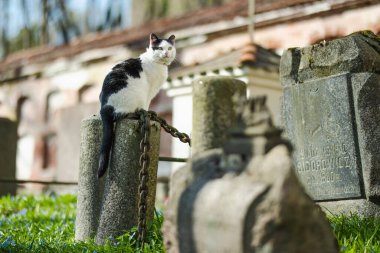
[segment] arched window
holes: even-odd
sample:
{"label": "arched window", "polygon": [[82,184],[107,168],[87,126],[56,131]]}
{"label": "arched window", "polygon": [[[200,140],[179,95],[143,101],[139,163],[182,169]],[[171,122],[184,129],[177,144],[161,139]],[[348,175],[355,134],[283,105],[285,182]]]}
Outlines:
{"label": "arched window", "polygon": [[98,101],[99,94],[100,92],[99,87],[96,86],[91,84],[85,84],[87,85],[83,85],[78,91],[78,103],[89,103]]}
{"label": "arched window", "polygon": [[36,116],[35,115],[36,111],[33,102],[26,96],[21,96],[17,101],[16,114],[18,126],[18,137],[17,150],[16,167],[17,165],[16,174],[17,179],[30,179],[33,164],[34,160],[34,153],[35,139],[33,134],[35,123]]}
{"label": "arched window", "polygon": [[64,103],[64,94],[56,90],[53,91],[49,92],[46,98],[45,109],[45,121],[47,122],[51,121],[54,117],[56,117],[58,109],[60,109]]}
{"label": "arched window", "polygon": [[32,134],[37,124],[36,122],[38,117],[38,111],[36,110],[36,106],[34,102],[34,101],[27,96],[20,96],[17,101],[16,110],[16,118],[18,125],[18,135],[21,136],[28,134]]}
{"label": "arched window", "polygon": [[22,110],[25,103],[29,98],[26,96],[21,96],[17,101],[16,113],[17,121],[20,122],[21,117],[25,115],[22,115]]}
{"label": "arched window", "polygon": [[59,111],[63,106],[65,102],[65,98],[64,93],[57,90],[53,90],[47,94],[46,98],[45,107],[45,122],[49,129],[42,138],[42,148],[41,152],[42,160],[42,168],[45,169],[55,168],[57,164],[57,140],[56,127],[58,122],[57,118],[59,115]]}
{"label": "arched window", "polygon": [[42,168],[44,169],[55,168],[57,164],[57,137],[55,133],[51,133],[43,137],[43,148],[42,153],[43,151],[42,158]]}

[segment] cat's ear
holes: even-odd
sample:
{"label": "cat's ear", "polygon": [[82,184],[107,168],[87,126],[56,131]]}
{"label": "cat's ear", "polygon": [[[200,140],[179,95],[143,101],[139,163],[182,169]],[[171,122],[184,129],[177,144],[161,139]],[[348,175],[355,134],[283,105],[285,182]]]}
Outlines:
{"label": "cat's ear", "polygon": [[168,41],[172,43],[174,46],[175,40],[175,35],[171,35],[168,39]]}
{"label": "cat's ear", "polygon": [[153,33],[151,33],[150,36],[150,44],[154,44],[154,43],[158,42],[159,39],[158,36]]}

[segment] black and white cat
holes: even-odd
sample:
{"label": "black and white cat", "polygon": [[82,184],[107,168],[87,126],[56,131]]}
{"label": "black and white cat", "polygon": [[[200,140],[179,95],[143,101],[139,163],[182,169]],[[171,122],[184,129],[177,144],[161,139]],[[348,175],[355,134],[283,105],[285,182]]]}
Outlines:
{"label": "black and white cat", "polygon": [[113,123],[119,117],[128,113],[134,112],[138,109],[148,110],[151,101],[156,95],[168,76],[168,67],[175,58],[176,54],[175,43],[175,36],[171,35],[168,39],[161,39],[151,32],[150,37],[150,44],[146,51],[137,58],[129,59],[119,64],[115,65],[105,78],[99,98],[101,103],[100,113],[103,126],[103,134],[98,167],[98,178],[102,177],[106,171],[108,166],[111,148],[114,136],[113,129]]}

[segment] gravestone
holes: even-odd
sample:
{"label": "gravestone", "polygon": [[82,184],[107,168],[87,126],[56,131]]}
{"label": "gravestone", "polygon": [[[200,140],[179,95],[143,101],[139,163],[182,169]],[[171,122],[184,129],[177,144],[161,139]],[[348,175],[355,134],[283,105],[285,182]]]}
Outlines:
{"label": "gravestone", "polygon": [[207,252],[230,253],[257,252],[264,253],[338,252],[338,245],[321,209],[305,193],[292,168],[291,147],[287,141],[281,138],[281,130],[274,127],[265,105],[265,98],[254,98],[243,104],[245,109],[237,110],[239,115],[235,126],[228,131],[227,139],[223,148],[211,149],[195,154],[187,165],[173,175],[172,184],[172,193],[169,204],[166,210],[163,228],[165,245],[168,253],[187,253]]}
{"label": "gravestone", "polygon": [[295,147],[294,160],[296,172],[310,196],[331,212],[357,212],[368,215],[373,214],[380,214],[380,209],[375,203],[380,201],[380,77],[380,38],[369,32],[358,32],[342,38],[327,42],[323,42],[309,47],[288,49],[282,56],[280,67],[281,82],[284,87],[283,104],[282,113],[287,136]]}
{"label": "gravestone", "polygon": [[[7,179],[15,179],[16,175],[16,164],[17,142],[18,137],[17,134],[17,123],[7,118],[0,118],[0,136],[1,140],[0,145],[0,153],[1,151],[0,160],[0,178]],[[17,188],[15,183],[0,183],[0,196],[9,194],[12,195],[16,194],[16,188]]]}

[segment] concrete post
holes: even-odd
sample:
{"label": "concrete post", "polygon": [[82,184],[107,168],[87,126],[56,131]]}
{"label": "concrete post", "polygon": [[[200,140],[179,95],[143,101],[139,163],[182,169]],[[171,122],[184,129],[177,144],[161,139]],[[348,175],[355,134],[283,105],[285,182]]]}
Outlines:
{"label": "concrete post", "polygon": [[101,134],[102,122],[98,116],[94,116],[82,121],[81,132],[80,157],[80,165],[78,185],[77,206],[76,231],[75,236],[75,240],[86,240],[96,235],[99,220],[102,196],[104,185],[104,178],[98,180],[97,176],[98,158],[100,149],[102,132]]}
{"label": "concrete post", "polygon": [[[139,197],[138,190],[140,182],[139,177],[140,168],[139,163],[140,153],[140,142],[142,138],[140,131],[139,122],[136,120],[123,119],[117,125],[115,135],[116,136],[112,153],[110,165],[106,178],[104,196],[98,229],[96,238],[96,242],[102,244],[110,236],[116,237],[123,234],[125,230],[130,229],[138,224],[138,203]],[[148,181],[147,218],[148,221],[153,219],[157,178],[157,174],[160,134],[160,127],[158,123],[152,121],[150,136],[150,153],[149,151],[150,160]]]}
{"label": "concrete post", "polygon": [[[92,117],[83,121],[82,126],[82,136],[80,166],[78,198],[78,206],[76,226],[76,240],[85,240],[96,236],[96,242],[101,245],[105,240],[111,236],[116,237],[122,234],[127,230],[137,225],[138,217],[138,197],[139,175],[140,168],[139,164],[140,150],[139,146],[141,138],[139,123],[137,120],[125,119],[119,121],[116,127],[115,134],[116,138],[114,144],[111,157],[110,166],[105,176],[99,180],[97,178],[97,172],[98,158],[101,140],[101,121],[99,117]],[[153,220],[156,188],[158,159],[160,128],[159,124],[155,122],[151,122],[150,143],[150,160],[148,186],[148,197],[147,220]]]}
{"label": "concrete post", "polygon": [[203,77],[194,81],[193,86],[193,116],[192,139],[192,152],[193,154],[214,148],[221,148],[226,139],[227,135],[227,130],[231,128],[234,124],[236,118],[232,98],[235,93],[246,95],[246,84],[239,80],[228,77],[219,77]]}
{"label": "concrete post", "polygon": [[[15,179],[16,171],[16,164],[17,142],[17,123],[9,119],[5,118],[0,118],[0,140],[1,138],[0,147],[1,154],[0,157],[0,178]],[[16,192],[16,183],[0,183],[0,196],[8,194],[14,195]]]}

